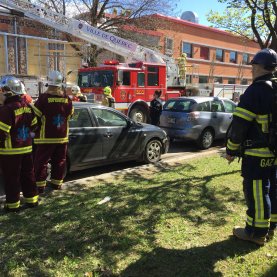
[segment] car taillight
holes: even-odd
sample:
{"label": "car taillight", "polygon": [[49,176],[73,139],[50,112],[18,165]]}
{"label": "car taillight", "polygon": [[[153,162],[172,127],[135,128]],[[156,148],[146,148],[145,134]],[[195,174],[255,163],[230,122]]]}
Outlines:
{"label": "car taillight", "polygon": [[193,112],[189,113],[189,114],[187,118],[187,121],[192,121],[198,119],[199,119],[200,115],[200,112]]}

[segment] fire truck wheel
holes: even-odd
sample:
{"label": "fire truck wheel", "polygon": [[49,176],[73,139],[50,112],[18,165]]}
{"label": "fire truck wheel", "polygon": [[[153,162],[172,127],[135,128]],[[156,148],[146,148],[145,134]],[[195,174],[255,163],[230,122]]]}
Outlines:
{"label": "fire truck wheel", "polygon": [[132,109],[130,113],[130,118],[134,121],[140,123],[146,123],[147,119],[147,114],[146,110],[142,107],[136,107]]}
{"label": "fire truck wheel", "polygon": [[154,140],[149,141],[146,146],[145,148],[144,155],[144,161],[148,163],[155,163],[159,161],[161,157],[162,149],[162,145],[160,141],[156,139],[152,139]]}

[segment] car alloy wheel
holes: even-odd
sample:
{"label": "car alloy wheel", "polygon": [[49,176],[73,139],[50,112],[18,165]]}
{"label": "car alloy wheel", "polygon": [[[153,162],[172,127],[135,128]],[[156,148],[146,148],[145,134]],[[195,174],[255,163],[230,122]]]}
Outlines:
{"label": "car alloy wheel", "polygon": [[212,145],[214,138],[212,131],[209,129],[207,129],[203,131],[199,139],[199,145],[201,149],[208,149]]}
{"label": "car alloy wheel", "polygon": [[147,143],[145,151],[145,161],[149,163],[154,163],[159,161],[161,157],[162,147],[162,145],[160,141],[158,140],[151,140],[151,141]]}

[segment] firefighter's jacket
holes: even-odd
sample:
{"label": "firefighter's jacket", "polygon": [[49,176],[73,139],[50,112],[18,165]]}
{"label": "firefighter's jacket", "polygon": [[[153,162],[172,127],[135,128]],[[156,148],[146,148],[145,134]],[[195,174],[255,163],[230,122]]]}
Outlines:
{"label": "firefighter's jacket", "polygon": [[26,154],[32,152],[32,140],[31,133],[37,126],[37,118],[31,106],[30,106],[18,96],[12,96],[14,97],[7,98],[4,104],[4,106],[0,107],[0,155],[7,155]]}
{"label": "firefighter's jacket", "polygon": [[70,118],[73,113],[73,109],[72,102],[70,98],[66,96],[60,96],[51,94],[47,92],[41,95],[40,95],[34,106],[34,110],[39,119],[39,128],[36,133],[34,141],[35,144],[53,144],[68,143],[68,138],[69,126],[68,122]]}
{"label": "firefighter's jacket", "polygon": [[159,119],[162,112],[162,106],[163,108],[162,101],[162,100],[158,98],[157,99],[153,99],[150,103],[150,117],[153,118],[157,118]]}
{"label": "firefighter's jacket", "polygon": [[247,89],[244,94],[240,97],[240,101],[233,115],[232,125],[227,143],[227,154],[234,156],[236,156],[239,148],[244,148],[244,156],[264,158],[271,158],[275,155],[269,150],[268,146],[269,124],[273,109],[273,104],[274,96],[272,87],[266,83],[267,80],[271,80],[274,76],[270,74],[256,78],[253,82]]}

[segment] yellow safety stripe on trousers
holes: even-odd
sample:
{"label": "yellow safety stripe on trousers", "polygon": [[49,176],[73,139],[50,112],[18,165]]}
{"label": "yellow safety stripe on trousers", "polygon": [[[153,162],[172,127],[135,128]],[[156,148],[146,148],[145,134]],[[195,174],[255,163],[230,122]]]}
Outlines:
{"label": "yellow safety stripe on trousers", "polygon": [[36,181],[36,186],[39,187],[45,187],[46,185],[46,181]]}
{"label": "yellow safety stripe on trousers", "polygon": [[10,203],[5,203],[5,206],[10,209],[16,209],[20,207],[20,201],[16,201],[18,202]]}
{"label": "yellow safety stripe on trousers", "polygon": [[25,202],[28,203],[34,203],[38,202],[38,197],[39,197],[37,194],[36,196],[27,198],[25,198]]}
{"label": "yellow safety stripe on trousers", "polygon": [[249,216],[247,216],[247,221],[246,219],[247,224],[254,227],[267,228],[269,227],[270,223],[270,219],[258,220],[255,219],[255,220]]}
{"label": "yellow safety stripe on trousers", "polygon": [[69,141],[68,138],[46,138],[42,139],[34,139],[34,143],[37,144],[58,144],[67,143]]}
{"label": "yellow safety stripe on trousers", "polygon": [[45,130],[46,120],[45,116],[42,116],[41,121],[40,135],[40,139],[43,139],[45,136]]}
{"label": "yellow safety stripe on trousers", "polygon": [[236,144],[230,141],[232,140],[228,139],[227,146],[228,149],[233,150],[237,150],[239,148],[240,144]]}
{"label": "yellow safety stripe on trousers", "polygon": [[8,134],[5,140],[5,144],[4,142],[5,148],[12,148],[12,143],[10,134]]}
{"label": "yellow safety stripe on trousers", "polygon": [[271,214],[271,222],[277,223],[277,214]]}
{"label": "yellow safety stripe on trousers", "polygon": [[5,122],[0,121],[0,130],[1,130],[5,132],[9,133],[9,132],[11,128],[11,126],[4,123]]}
{"label": "yellow safety stripe on trousers", "polygon": [[258,157],[273,158],[274,156],[274,154],[268,149],[270,148],[255,148],[251,149],[246,149],[244,153],[246,155]]}
{"label": "yellow safety stripe on trousers", "polygon": [[11,155],[24,154],[31,153],[32,151],[32,146],[26,146],[28,147],[14,148],[0,148],[0,155]]}
{"label": "yellow safety stripe on trousers", "polygon": [[36,106],[32,105],[32,107],[35,113],[38,117],[41,117],[42,115],[42,113]]}
{"label": "yellow safety stripe on trousers", "polygon": [[234,111],[233,115],[244,119],[248,121],[253,121],[253,120],[256,116],[257,115],[252,112],[247,110],[240,107],[236,107],[235,112]]}
{"label": "yellow safety stripe on trousers", "polygon": [[38,122],[36,117],[35,116],[31,123],[31,126],[36,125]]}
{"label": "yellow safety stripe on trousers", "polygon": [[264,220],[264,206],[263,193],[262,180],[253,180],[253,191],[255,206],[255,221],[260,220]]}
{"label": "yellow safety stripe on trousers", "polygon": [[63,180],[61,180],[51,179],[51,183],[55,185],[61,185],[63,182]]}

